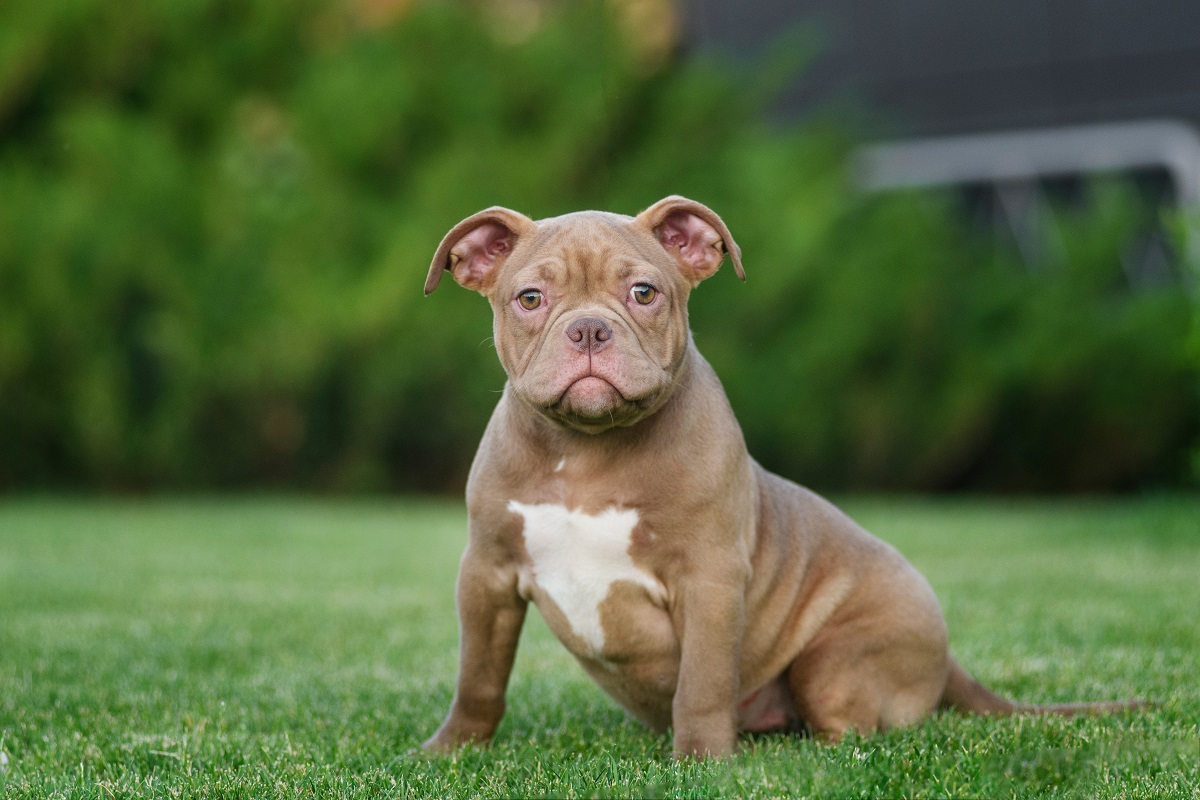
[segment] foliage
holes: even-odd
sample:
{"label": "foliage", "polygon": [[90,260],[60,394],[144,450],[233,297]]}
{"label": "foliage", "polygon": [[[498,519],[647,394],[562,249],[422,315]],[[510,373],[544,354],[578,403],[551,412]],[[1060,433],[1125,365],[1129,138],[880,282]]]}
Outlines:
{"label": "foliage", "polygon": [[0,753],[0,794],[6,798],[205,797],[1060,797],[1105,798],[1193,797],[1200,788],[1196,719],[1200,712],[1200,636],[1195,579],[1199,564],[1196,498],[1162,497],[1129,501],[859,501],[849,510],[906,553],[928,577],[943,601],[957,658],[995,689],[1033,703],[1146,697],[1156,705],[1136,715],[1073,719],[989,718],[944,714],[923,724],[828,747],[790,735],[744,738],[741,753],[726,763],[673,762],[669,736],[654,735],[631,720],[592,683],[534,612],[529,614],[509,693],[508,711],[492,747],[429,760],[411,753],[447,712],[456,669],[453,580],[467,525],[462,505],[382,501],[65,502],[40,500],[0,502]]}
{"label": "foliage", "polygon": [[593,206],[631,213],[670,193],[693,195],[721,212],[744,248],[750,280],[744,289],[723,273],[696,293],[692,314],[698,340],[726,382],[754,452],[769,466],[823,487],[1113,488],[1179,481],[1200,420],[1196,368],[1183,351],[1189,304],[1178,284],[1133,293],[1121,287],[1119,264],[1130,217],[1119,197],[1102,200],[1098,213],[1064,221],[1063,246],[1038,275],[955,224],[950,211],[928,197],[862,197],[849,186],[842,167],[852,139],[821,120],[787,130],[760,122],[764,92],[745,90],[758,77],[727,65],[645,58],[597,3],[541,7],[541,22],[527,29],[495,16],[497,5],[139,0],[132,2],[13,0],[0,11],[0,488],[85,487],[132,489],[276,486],[355,490],[459,487],[502,377],[489,343],[490,323],[484,302],[452,286],[426,301],[420,291],[429,257],[445,229],[477,209],[500,203],[537,217]]}
{"label": "foliage", "polygon": [[[1191,208],[1191,213],[1181,213],[1169,216],[1166,224],[1175,234],[1178,249],[1183,255],[1183,263],[1187,271],[1187,280],[1192,296],[1192,322],[1188,343],[1188,350],[1193,364],[1196,368],[1197,391],[1200,391],[1200,211]],[[1191,476],[1194,483],[1200,486],[1200,440],[1191,451]]]}
{"label": "foliage", "polygon": [[[947,224],[946,198],[915,197],[867,201],[831,224],[822,237],[797,245],[791,263],[753,283],[745,308],[728,310],[735,330],[720,333],[752,350],[753,360],[722,350],[720,368],[748,435],[765,459],[814,484],[934,489],[978,487],[1013,490],[1128,488],[1142,483],[1177,479],[1183,471],[1180,446],[1194,439],[1197,417],[1195,364],[1189,362],[1185,342],[1190,310],[1182,283],[1130,288],[1122,266],[1129,242],[1138,239],[1135,205],[1122,185],[1094,185],[1088,215],[1048,207],[1043,210],[1058,234],[1057,245],[1030,268],[989,243]],[[701,346],[713,350],[699,323]]]}

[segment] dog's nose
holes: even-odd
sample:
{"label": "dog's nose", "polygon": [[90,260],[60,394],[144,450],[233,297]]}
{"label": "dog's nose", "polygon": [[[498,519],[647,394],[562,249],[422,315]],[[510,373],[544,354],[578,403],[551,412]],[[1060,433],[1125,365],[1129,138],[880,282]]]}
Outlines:
{"label": "dog's nose", "polygon": [[595,352],[604,348],[611,339],[612,331],[609,325],[602,319],[595,317],[582,317],[571,322],[566,329],[566,335],[576,349],[582,352]]}

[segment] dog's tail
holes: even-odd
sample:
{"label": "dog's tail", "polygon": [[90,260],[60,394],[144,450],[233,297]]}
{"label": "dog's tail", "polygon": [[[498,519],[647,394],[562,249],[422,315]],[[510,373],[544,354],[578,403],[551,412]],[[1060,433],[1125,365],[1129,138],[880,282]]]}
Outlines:
{"label": "dog's tail", "polygon": [[1147,707],[1147,702],[1142,700],[1044,705],[1029,705],[1015,703],[991,691],[976,680],[951,657],[948,678],[939,706],[967,713],[1003,716],[1023,714],[1068,716],[1102,714]]}

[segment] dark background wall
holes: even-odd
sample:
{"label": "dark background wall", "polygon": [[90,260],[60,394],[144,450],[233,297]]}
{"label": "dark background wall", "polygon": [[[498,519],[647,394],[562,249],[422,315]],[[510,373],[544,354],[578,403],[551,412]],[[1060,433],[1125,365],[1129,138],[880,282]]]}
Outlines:
{"label": "dark background wall", "polygon": [[795,114],[838,94],[856,98],[881,113],[895,126],[889,134],[932,135],[1166,117],[1184,119],[1200,126],[1200,3],[1171,0],[1005,0],[1001,2],[964,2],[960,0],[739,0],[686,0],[686,39],[695,46],[753,57],[788,29],[808,30],[819,54],[810,67],[780,98],[778,108]]}

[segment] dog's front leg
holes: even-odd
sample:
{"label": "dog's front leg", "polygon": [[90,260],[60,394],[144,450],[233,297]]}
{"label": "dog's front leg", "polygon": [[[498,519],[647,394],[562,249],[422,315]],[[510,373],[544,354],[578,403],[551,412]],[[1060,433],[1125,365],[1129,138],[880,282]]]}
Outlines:
{"label": "dog's front leg", "polygon": [[672,709],[675,757],[725,757],[734,751],[737,732],[737,704],[740,684],[739,665],[744,624],[744,584],[739,575],[723,575],[705,579],[690,579],[676,598],[675,618],[681,644],[679,675]]}
{"label": "dog's front leg", "polygon": [[448,716],[434,735],[422,745],[426,751],[447,752],[466,742],[486,743],[493,735],[505,711],[505,695],[527,606],[518,593],[516,569],[510,566],[498,566],[480,557],[470,545],[462,558],[457,585],[457,605],[460,627],[460,666],[456,690]]}

